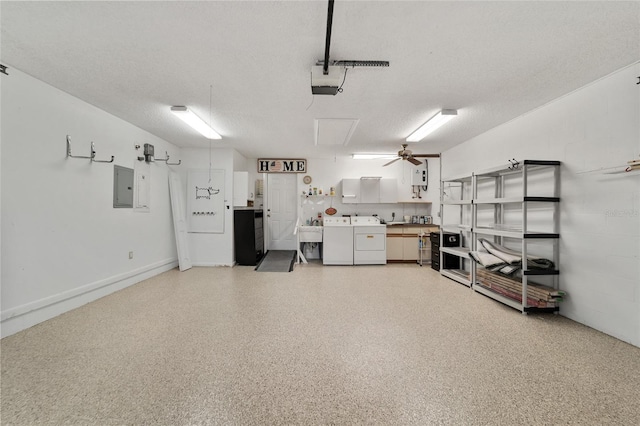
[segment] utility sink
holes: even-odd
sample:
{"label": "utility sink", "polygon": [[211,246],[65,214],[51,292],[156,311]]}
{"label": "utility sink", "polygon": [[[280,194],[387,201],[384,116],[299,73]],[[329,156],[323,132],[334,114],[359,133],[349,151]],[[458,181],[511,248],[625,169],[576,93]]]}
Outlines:
{"label": "utility sink", "polygon": [[323,226],[302,225],[298,227],[298,231],[300,242],[323,242]]}

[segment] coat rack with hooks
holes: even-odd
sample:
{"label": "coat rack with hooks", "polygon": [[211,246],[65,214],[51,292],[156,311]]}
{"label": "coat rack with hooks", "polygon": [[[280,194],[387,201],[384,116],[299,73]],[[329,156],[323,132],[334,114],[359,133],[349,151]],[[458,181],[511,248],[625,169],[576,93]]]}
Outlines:
{"label": "coat rack with hooks", "polygon": [[167,165],[179,165],[181,164],[181,160],[177,160],[179,161],[176,163],[171,163],[169,162],[170,156],[169,156],[167,151],[165,151],[165,157],[167,157],[162,159],[160,158],[155,158],[155,161],[162,161],[166,162]]}
{"label": "coat rack with hooks", "polygon": [[95,160],[96,154],[95,147],[95,143],[91,141],[91,147],[90,156],[86,156],[72,155],[71,143],[70,136],[68,135],[66,136],[67,152],[67,157],[73,158],[88,159],[92,162],[105,163],[112,163],[114,160],[114,156],[112,155],[110,160]]}

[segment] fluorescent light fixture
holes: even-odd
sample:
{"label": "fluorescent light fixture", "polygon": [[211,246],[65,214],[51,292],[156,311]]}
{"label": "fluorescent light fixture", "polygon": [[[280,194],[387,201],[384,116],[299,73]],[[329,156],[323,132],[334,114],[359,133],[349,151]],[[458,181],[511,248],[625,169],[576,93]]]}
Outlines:
{"label": "fluorescent light fixture", "polygon": [[379,159],[387,159],[396,158],[398,154],[353,154],[352,157],[355,160],[360,160]]}
{"label": "fluorescent light fixture", "polygon": [[185,106],[171,106],[171,112],[188,124],[193,128],[209,139],[221,139],[222,137],[199,117],[196,115]]}
{"label": "fluorescent light fixture", "polygon": [[406,139],[407,142],[417,142],[421,140],[434,131],[446,123],[451,119],[457,116],[457,110],[448,109],[444,109],[439,112],[425,123],[408,137]]}

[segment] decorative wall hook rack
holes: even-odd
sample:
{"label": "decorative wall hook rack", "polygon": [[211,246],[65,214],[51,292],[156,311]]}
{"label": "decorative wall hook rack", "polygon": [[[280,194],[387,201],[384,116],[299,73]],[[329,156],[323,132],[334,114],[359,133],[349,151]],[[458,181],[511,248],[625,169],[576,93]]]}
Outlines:
{"label": "decorative wall hook rack", "polygon": [[155,158],[155,161],[162,161],[166,162],[167,165],[179,165],[181,164],[181,160],[177,160],[179,161],[176,163],[171,163],[169,162],[170,156],[169,156],[167,151],[165,151],[165,157],[167,157],[163,159],[161,158]]}
{"label": "decorative wall hook rack", "polygon": [[88,159],[92,162],[107,163],[112,163],[114,160],[114,156],[112,155],[110,160],[95,160],[96,154],[95,147],[95,143],[91,141],[91,149],[90,156],[86,156],[72,155],[71,142],[70,137],[68,134],[66,138],[67,150],[67,157],[73,158]]}

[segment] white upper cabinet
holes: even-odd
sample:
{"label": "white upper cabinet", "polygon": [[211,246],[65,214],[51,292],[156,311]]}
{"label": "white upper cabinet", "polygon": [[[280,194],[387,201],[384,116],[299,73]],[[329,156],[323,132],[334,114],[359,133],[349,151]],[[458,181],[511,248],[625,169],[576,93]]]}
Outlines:
{"label": "white upper cabinet", "polygon": [[397,179],[393,178],[388,179],[380,179],[380,203],[398,203],[398,186]]}
{"label": "white upper cabinet", "polygon": [[360,181],[360,203],[380,203],[380,184],[381,178],[361,178]]}
{"label": "white upper cabinet", "polygon": [[248,205],[247,200],[249,199],[248,172],[244,171],[240,171],[238,172],[234,172],[233,187],[233,207],[245,207]]}
{"label": "white upper cabinet", "polygon": [[363,178],[359,179],[342,179],[342,203],[346,204],[355,203],[364,203],[368,204],[385,203],[395,203],[398,201],[397,194],[397,179],[369,178]]}
{"label": "white upper cabinet", "polygon": [[346,204],[351,203],[360,203],[360,179],[342,179],[342,203]]}

